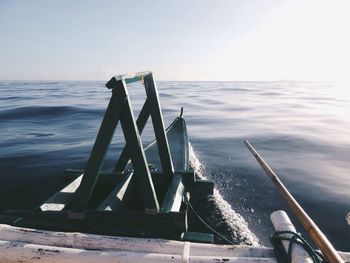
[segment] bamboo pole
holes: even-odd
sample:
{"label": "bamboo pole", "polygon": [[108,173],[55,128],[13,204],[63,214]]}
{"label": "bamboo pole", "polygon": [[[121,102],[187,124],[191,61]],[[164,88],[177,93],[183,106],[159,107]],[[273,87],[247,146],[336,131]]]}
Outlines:
{"label": "bamboo pole", "polygon": [[329,263],[342,263],[344,262],[338,253],[326,237],[298,203],[283,184],[275,173],[263,159],[259,154],[253,147],[247,139],[244,142],[249,150],[253,155],[256,159],[277,188],[277,189],[286,201],[290,207],[311,237],[315,243],[319,248]]}

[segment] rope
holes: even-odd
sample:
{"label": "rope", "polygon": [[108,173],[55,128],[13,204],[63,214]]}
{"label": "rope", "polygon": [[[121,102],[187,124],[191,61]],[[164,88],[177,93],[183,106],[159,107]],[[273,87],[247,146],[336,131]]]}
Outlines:
{"label": "rope", "polygon": [[[292,261],[292,252],[293,244],[299,244],[306,252],[311,258],[312,259],[314,263],[325,263],[327,262],[324,256],[319,252],[313,249],[309,243],[302,237],[300,233],[296,233],[291,231],[278,231],[270,237],[271,242],[278,255],[281,256],[281,254],[285,255],[284,258],[281,258],[281,261],[291,263]],[[276,246],[276,241],[280,242],[283,240],[289,241],[289,245],[287,253],[286,254],[282,246]]]}
{"label": "rope", "polygon": [[196,216],[203,224],[206,227],[212,232],[216,235],[220,237],[220,238],[224,240],[228,243],[232,245],[236,245],[240,243],[236,241],[232,241],[228,239],[224,236],[218,232],[206,223],[201,217],[198,213],[193,207],[188,198],[185,194],[184,196],[185,197],[184,200],[185,202],[192,211]]}

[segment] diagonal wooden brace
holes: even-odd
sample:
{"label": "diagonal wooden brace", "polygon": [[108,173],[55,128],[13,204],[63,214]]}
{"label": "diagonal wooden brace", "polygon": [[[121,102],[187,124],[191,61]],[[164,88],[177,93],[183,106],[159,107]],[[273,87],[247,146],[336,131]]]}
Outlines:
{"label": "diagonal wooden brace", "polygon": [[[136,124],[140,134],[141,134],[145,126],[150,115],[150,105],[149,100],[146,99],[146,100],[143,106],[137,119]],[[125,168],[127,164],[130,159],[130,157],[127,150],[128,145],[126,144],[123,149],[121,154],[114,169],[114,171],[122,172]]]}
{"label": "diagonal wooden brace", "polygon": [[100,170],[109,145],[111,141],[120,118],[121,112],[125,104],[127,98],[124,85],[121,81],[118,87],[112,91],[112,95],[101,125],[94,145],[87,163],[83,177],[79,187],[76,192],[73,200],[69,208],[74,211],[81,211],[86,209],[91,197],[98,178],[99,172]]}
{"label": "diagonal wooden brace", "polygon": [[145,210],[152,213],[159,212],[159,205],[156,194],[152,179],[151,174],[148,167],[146,158],[138,129],[135,120],[131,106],[127,96],[126,104],[124,108],[120,119],[127,146],[127,151],[133,165],[138,186],[141,193],[143,205]]}
{"label": "diagonal wooden brace", "polygon": [[160,106],[159,97],[158,92],[156,88],[156,84],[152,72],[144,77],[144,81],[147,97],[151,105],[150,110],[151,108],[151,113],[152,121],[157,142],[158,149],[162,167],[164,175],[168,177],[169,181],[173,179],[172,178],[174,173],[174,169],[168,142],[164,126],[162,114]]}

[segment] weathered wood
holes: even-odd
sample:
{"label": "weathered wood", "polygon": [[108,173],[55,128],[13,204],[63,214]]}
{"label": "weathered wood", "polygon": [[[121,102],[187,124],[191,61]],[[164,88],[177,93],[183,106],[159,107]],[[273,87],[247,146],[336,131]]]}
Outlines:
{"label": "weathered wood", "polygon": [[[57,232],[24,228],[16,227],[0,224],[1,239],[8,241],[16,241],[41,245],[64,247],[93,250],[111,250],[134,251],[142,251],[150,253],[158,253],[171,254],[182,253],[184,246],[184,242],[180,241],[159,239],[130,238],[126,237],[110,236],[64,232]],[[225,257],[229,256],[246,257],[274,257],[274,251],[270,248],[256,247],[241,245],[214,245],[202,243],[191,243],[190,248],[190,254],[194,256],[202,255],[203,256],[216,256]]]}
{"label": "weathered wood", "polygon": [[70,206],[70,209],[77,211],[81,211],[87,208],[89,202],[95,186],[98,179],[99,171],[101,167],[109,145],[111,141],[118,123],[123,106],[124,107],[126,99],[126,93],[125,86],[118,82],[118,86],[113,89],[111,98],[105,114],[93,148],[86,166],[83,178],[80,185]]}
{"label": "weathered wood", "polygon": [[[226,257],[210,256],[197,255],[197,256],[190,255],[190,249],[185,254],[185,250],[177,254],[171,254],[151,253],[142,251],[132,252],[128,251],[94,250],[85,250],[73,248],[40,245],[18,242],[0,241],[0,260],[4,262],[59,262],[63,263],[76,262],[93,263],[97,262],[102,263],[108,263],[112,262],[125,263],[137,262],[144,263],[165,263],[169,262],[184,263],[189,263],[229,262],[252,263],[258,262],[277,263],[277,261],[273,258],[238,257],[230,256]],[[21,248],[21,253],[18,253],[18,248]]]}
{"label": "weathered wood", "polygon": [[195,171],[190,169],[188,170],[176,170],[175,173],[180,174],[182,175],[183,183],[184,183],[186,187],[188,187],[192,186],[195,182],[196,181],[195,176]]}
{"label": "weathered wood", "polygon": [[151,105],[151,113],[152,121],[156,138],[159,154],[164,175],[171,180],[174,172],[174,168],[173,165],[167,137],[165,131],[162,114],[159,101],[159,97],[154,78],[152,73],[145,76],[144,80],[147,97]]}
{"label": "weathered wood", "polygon": [[43,211],[60,211],[64,209],[67,205],[69,205],[72,200],[74,196],[74,194],[78,188],[81,182],[83,175],[82,173],[78,178],[77,178],[71,183],[55,194],[43,203],[39,208]]}
{"label": "weathered wood", "polygon": [[[168,254],[178,254],[183,252],[184,248],[184,242],[171,240],[157,239],[133,238],[113,236],[108,236],[88,234],[63,232],[57,232],[15,227],[7,225],[0,224],[1,240],[5,241],[41,245],[74,248],[85,250],[98,250],[102,253],[115,250],[122,251],[129,251]],[[274,258],[274,252],[272,248],[262,247],[256,247],[244,245],[217,245],[191,242],[189,254],[192,256],[205,256],[228,257],[242,257],[265,258]],[[350,261],[350,253],[339,252],[344,260]]]}
{"label": "weathered wood", "polygon": [[142,198],[144,209],[150,212],[159,212],[159,204],[150,173],[147,162],[139,132],[136,125],[132,109],[128,98],[127,96],[126,106],[123,110],[120,120],[124,135],[127,142],[127,150],[134,168],[135,175]]}
{"label": "weathered wood", "polygon": [[185,189],[185,187],[182,181],[182,175],[180,174],[174,174],[173,179],[169,187],[166,195],[162,204],[161,211],[161,212],[165,213],[170,212],[175,212],[180,211],[181,203],[182,205],[182,199]]}
{"label": "weathered wood", "polygon": [[212,234],[201,233],[195,232],[184,232],[181,237],[183,241],[188,241],[201,243],[212,244],[214,241],[214,235]]}
{"label": "weathered wood", "polygon": [[122,208],[124,197],[128,188],[133,175],[133,173],[130,173],[125,175],[108,196],[99,206],[97,209],[102,211],[105,210],[118,210]]}
{"label": "weathered wood", "polygon": [[161,211],[162,212],[166,213],[167,212],[173,212],[180,211],[180,208],[182,203],[183,195],[186,189],[190,189],[193,185],[195,182],[195,175],[193,170],[180,170],[175,172],[173,179],[169,187],[165,197],[162,204]]}
{"label": "weathered wood", "polygon": [[315,243],[320,249],[323,254],[326,258],[329,263],[333,263],[344,262],[332,245],[326,237],[294,198],[280,180],[277,175],[269,166],[258,153],[249,142],[248,139],[244,141],[250,151],[257,160],[266,173],[270,178],[280,193],[286,201],[292,210],[304,227],[311,237]]}
{"label": "weathered wood", "polygon": [[1,222],[15,226],[42,229],[42,230],[59,231],[77,232],[106,235],[116,235],[136,237],[146,237],[165,238],[179,240],[182,233],[187,231],[187,218],[186,211],[174,213],[167,213],[147,214],[137,211],[97,211],[93,210],[82,213],[67,211],[60,211],[34,212],[30,210],[11,210],[6,212],[0,217]]}
{"label": "weathered wood", "polygon": [[[136,125],[138,129],[140,134],[141,134],[145,126],[150,115],[150,104],[148,99],[147,98],[141,110],[136,122]],[[120,172],[124,170],[127,164],[130,159],[130,157],[128,154],[127,148],[127,144],[126,144],[123,149],[117,162],[115,166],[114,171],[120,171]]]}
{"label": "weathered wood", "polygon": [[56,262],[65,263],[77,262],[90,263],[107,263],[114,262],[123,263],[140,262],[145,263],[168,262],[182,262],[181,255],[161,254],[151,254],[140,251],[140,252],[111,251],[91,250],[86,250],[71,248],[60,247],[40,245],[17,242],[0,241],[0,258],[1,262],[13,263],[22,262],[34,263],[39,262],[45,262],[52,263]]}
{"label": "weathered wood", "polygon": [[206,180],[196,179],[194,184],[192,186],[192,190],[199,194],[203,195],[201,196],[206,196],[213,195],[214,187],[214,182],[209,180]]}
{"label": "weathered wood", "polygon": [[144,72],[139,72],[132,74],[127,74],[117,75],[112,78],[106,85],[106,87],[110,89],[113,88],[114,88],[114,83],[119,81],[124,82],[126,83],[124,84],[129,84],[135,82],[142,81],[144,78],[146,76],[152,73],[150,71],[146,71]]}

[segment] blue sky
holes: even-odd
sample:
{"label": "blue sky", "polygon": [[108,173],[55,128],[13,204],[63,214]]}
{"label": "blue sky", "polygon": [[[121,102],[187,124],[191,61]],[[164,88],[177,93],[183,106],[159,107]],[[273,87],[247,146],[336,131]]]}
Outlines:
{"label": "blue sky", "polygon": [[113,75],[138,71],[152,70],[159,80],[275,80],[284,79],[307,80],[347,80],[350,66],[350,29],[350,2],[345,0],[322,1],[286,0],[218,0],[214,1],[204,0],[199,1],[183,0],[171,1],[163,0],[115,1],[104,0],[98,1],[64,0],[34,1],[0,0],[0,79],[13,80],[105,80]]}

